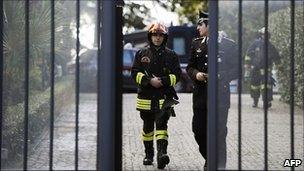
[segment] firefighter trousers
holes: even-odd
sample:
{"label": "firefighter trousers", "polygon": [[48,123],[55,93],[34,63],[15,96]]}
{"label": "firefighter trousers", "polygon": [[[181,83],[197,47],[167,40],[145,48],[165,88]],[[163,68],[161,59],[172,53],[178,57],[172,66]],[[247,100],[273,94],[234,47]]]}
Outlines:
{"label": "firefighter trousers", "polygon": [[[251,72],[250,75],[250,93],[255,102],[257,102],[260,96],[260,95],[262,91],[262,97],[263,101],[266,100],[266,88],[267,90],[267,101],[265,102],[269,102],[273,100],[273,82],[271,78],[271,75],[267,76],[269,77],[267,80],[267,85],[265,88],[265,79],[263,69],[254,68]],[[269,74],[271,74],[270,72]]]}
{"label": "firefighter trousers", "polygon": [[143,125],[142,138],[145,148],[146,155],[148,153],[155,155],[154,154],[153,142],[154,138],[154,129],[156,126],[155,136],[158,146],[161,146],[161,148],[157,148],[159,152],[160,150],[164,153],[168,152],[167,151],[168,140],[167,125],[170,116],[166,113],[156,120],[155,121],[155,116],[159,113],[147,112],[140,111],[140,116],[143,121]]}

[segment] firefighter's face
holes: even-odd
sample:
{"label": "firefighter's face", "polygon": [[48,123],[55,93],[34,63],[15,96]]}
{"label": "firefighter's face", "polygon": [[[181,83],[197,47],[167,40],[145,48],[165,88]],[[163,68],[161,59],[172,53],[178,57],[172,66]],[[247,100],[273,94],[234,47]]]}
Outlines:
{"label": "firefighter's face", "polygon": [[206,36],[208,36],[208,25],[207,27],[205,23],[203,23],[198,25],[197,24],[197,29],[199,33],[199,34],[201,37]]}
{"label": "firefighter's face", "polygon": [[162,43],[164,39],[164,35],[162,34],[157,33],[153,33],[151,36],[152,43],[156,46],[161,46]]}

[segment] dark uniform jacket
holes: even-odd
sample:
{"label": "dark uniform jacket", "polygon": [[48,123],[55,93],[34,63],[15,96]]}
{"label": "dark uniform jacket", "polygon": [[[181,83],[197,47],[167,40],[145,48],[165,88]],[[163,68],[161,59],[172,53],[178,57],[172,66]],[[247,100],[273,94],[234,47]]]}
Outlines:
{"label": "dark uniform jacket", "polygon": [[199,81],[196,79],[196,75],[199,71],[200,72],[208,73],[208,63],[207,65],[208,59],[208,55],[207,38],[205,37],[200,37],[202,38],[197,38],[192,41],[190,56],[187,67],[186,69],[189,76],[193,81],[194,86],[193,93],[193,108],[207,108],[207,82]]}
{"label": "dark uniform jacket", "polygon": [[[223,107],[230,107],[230,89],[229,82],[237,78],[238,74],[238,63],[237,46],[234,41],[227,38],[223,38],[219,38],[218,44],[219,48],[218,55],[218,97],[219,105]],[[194,39],[192,43],[191,54],[187,68],[188,74],[193,81],[194,85],[193,94],[193,108],[207,108],[207,86],[208,82],[200,81],[196,80],[196,73],[201,72],[208,73],[208,54],[207,39],[204,37],[200,38]]]}
{"label": "dark uniform jacket", "polygon": [[[255,67],[255,68],[262,69],[264,68],[265,62],[264,48],[265,44],[264,39],[258,38],[250,45],[247,51],[247,55],[245,57],[245,64],[248,64]],[[280,57],[276,49],[272,44],[271,42],[268,42],[268,60],[269,68],[271,69],[273,63],[279,61]]]}
{"label": "dark uniform jacket", "polygon": [[[132,68],[132,77],[138,86],[138,90],[137,103],[136,109],[142,111],[149,111],[156,112],[160,110],[164,101],[164,97],[166,89],[175,85],[179,81],[181,72],[180,65],[178,57],[175,52],[167,48],[163,47],[157,50],[152,46],[141,50],[139,50],[136,54],[134,62]],[[162,82],[163,86],[160,88],[155,88],[149,83],[153,75],[157,77],[161,77]]]}

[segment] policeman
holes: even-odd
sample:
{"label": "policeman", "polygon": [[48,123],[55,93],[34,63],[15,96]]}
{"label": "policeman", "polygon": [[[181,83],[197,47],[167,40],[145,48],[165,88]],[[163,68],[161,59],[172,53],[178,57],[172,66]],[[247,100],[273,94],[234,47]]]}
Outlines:
{"label": "policeman", "polygon": [[[136,109],[140,111],[140,116],[143,121],[142,139],[145,149],[145,157],[143,161],[143,165],[152,165],[154,154],[153,142],[155,134],[157,145],[157,163],[159,169],[163,169],[169,162],[169,157],[167,154],[168,138],[167,125],[170,115],[168,114],[164,114],[160,115],[160,118],[155,119],[161,112],[162,106],[166,97],[166,91],[174,86],[180,80],[181,71],[178,57],[175,52],[165,47],[168,37],[168,32],[166,26],[161,23],[157,22],[150,25],[148,32],[149,47],[138,51],[136,54],[132,69],[132,77],[138,86],[137,105]],[[156,125],[156,130],[154,133],[154,122]]]}
{"label": "policeman", "polygon": [[[276,49],[271,42],[268,42],[268,75],[266,89],[265,86],[265,57],[264,53],[265,47],[265,26],[258,31],[258,36],[256,40],[250,45],[247,51],[245,58],[245,69],[248,73],[249,70],[250,84],[250,92],[253,99],[253,103],[252,107],[258,107],[258,102],[260,95],[261,90],[262,92],[262,98],[266,105],[265,107],[270,108],[272,104],[270,103],[273,99],[273,86],[275,82],[272,76],[272,68],[273,64],[279,61],[280,57]],[[266,93],[267,88],[267,99],[265,99]],[[271,34],[268,34],[269,39]]]}
{"label": "policeman", "polygon": [[[197,28],[201,37],[194,39],[192,43],[192,51],[187,68],[188,75],[190,76],[194,83],[193,98],[193,110],[194,114],[193,116],[192,127],[195,139],[199,146],[199,150],[203,157],[207,160],[207,82],[208,78],[207,74],[208,70],[208,20],[208,13],[200,13],[200,17]],[[226,146],[227,126],[228,111],[230,107],[230,93],[229,82],[237,78],[238,69],[237,50],[237,46],[235,42],[227,38],[225,32],[221,31],[219,34],[218,42],[219,48],[217,59],[218,63],[218,93],[220,96],[218,102],[217,132],[218,136],[218,168],[225,168],[226,164]],[[207,167],[207,163],[205,163],[205,168]]]}
{"label": "policeman", "polygon": [[[200,37],[193,40],[191,47],[191,55],[186,69],[189,76],[192,80],[194,85],[193,94],[193,114],[194,112],[192,123],[192,130],[194,134],[194,137],[199,146],[199,150],[201,154],[207,162],[207,82],[208,64],[207,66],[208,58],[208,48],[207,44],[208,40],[208,14],[200,11],[199,19],[197,25],[197,29],[199,33]],[[205,168],[207,167],[207,163],[205,163]]]}
{"label": "policeman", "polygon": [[225,31],[220,31],[218,35],[218,47],[219,47],[217,59],[218,63],[218,102],[217,106],[218,108],[217,127],[217,131],[218,139],[217,137],[218,147],[218,168],[223,169],[226,167],[227,153],[226,139],[227,135],[227,124],[228,114],[230,106],[230,82],[238,78],[238,61],[237,44],[232,40],[226,37]]}

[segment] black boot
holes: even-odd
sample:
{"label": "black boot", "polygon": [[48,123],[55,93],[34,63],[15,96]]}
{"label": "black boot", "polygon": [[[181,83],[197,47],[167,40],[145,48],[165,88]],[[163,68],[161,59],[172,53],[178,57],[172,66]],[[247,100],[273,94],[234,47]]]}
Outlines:
{"label": "black boot", "polygon": [[144,141],[145,151],[146,156],[145,157],[143,160],[143,165],[151,165],[153,164],[154,150],[153,145],[153,141]]}
{"label": "black boot", "polygon": [[162,140],[157,140],[157,152],[158,150],[157,159],[158,169],[164,169],[166,165],[170,162],[169,156],[167,154],[167,147],[168,143],[167,140],[161,139]]}
{"label": "black boot", "polygon": [[270,108],[272,105],[271,101],[270,103],[269,101],[266,105],[266,108]]}
{"label": "black boot", "polygon": [[258,99],[254,98],[254,101],[252,107],[256,108],[258,105]]}

